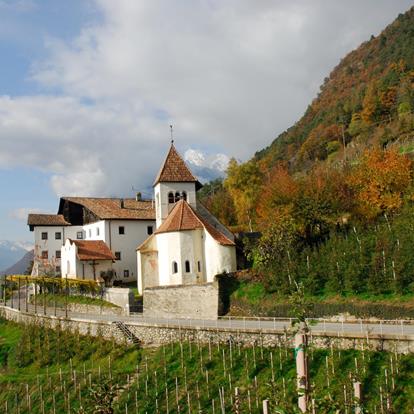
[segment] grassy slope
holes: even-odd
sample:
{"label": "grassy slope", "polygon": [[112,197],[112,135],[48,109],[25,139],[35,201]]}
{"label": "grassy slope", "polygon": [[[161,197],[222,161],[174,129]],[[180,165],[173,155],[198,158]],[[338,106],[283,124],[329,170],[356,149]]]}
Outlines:
{"label": "grassy slope", "polygon": [[[112,303],[106,301],[99,298],[90,297],[81,295],[69,295],[67,298],[68,303],[89,305],[109,307],[113,307],[117,308],[118,306]],[[46,304],[53,307],[56,301],[56,306],[61,307],[65,306],[66,296],[61,294],[38,294],[36,299],[39,306],[42,306],[45,298],[46,300]],[[34,303],[34,296],[31,297],[31,303]]]}
{"label": "grassy slope", "polygon": [[[401,318],[414,319],[414,293],[403,295],[389,294],[375,295],[363,293],[358,295],[354,294],[341,295],[329,294],[308,297],[309,301],[314,304],[312,314],[309,316],[320,317],[337,315],[340,313],[348,313],[357,317],[364,317],[362,318],[374,317],[386,319],[397,319]],[[232,293],[230,299],[230,314],[237,316],[270,316],[275,317],[290,316],[291,307],[287,296],[274,293],[268,293],[260,281],[249,281],[243,280]]]}
{"label": "grassy slope", "polygon": [[[26,350],[29,329],[0,321],[0,409],[3,413],[7,401],[9,413],[17,413],[16,402],[20,407],[21,412],[27,412],[26,385],[31,396],[32,413],[41,413],[41,393],[44,400],[45,412],[52,412],[53,401],[52,397],[54,392],[57,412],[67,412],[63,389],[69,392],[71,412],[77,412],[80,404],[90,413],[91,406],[87,399],[89,383],[102,383],[109,374],[108,366],[110,357],[112,381],[123,387],[115,404],[115,413],[126,413],[125,404],[131,413],[154,413],[157,405],[160,413],[166,413],[166,386],[170,413],[175,413],[177,394],[181,412],[188,412],[188,400],[191,405],[191,412],[196,412],[200,407],[205,412],[212,412],[211,398],[215,400],[215,411],[219,412],[219,388],[223,387],[227,412],[231,412],[231,395],[237,385],[240,389],[241,412],[248,412],[248,396],[249,392],[253,413],[259,413],[262,399],[270,398],[274,410],[276,405],[291,413],[295,412],[295,384],[294,355],[292,350],[283,347],[263,348],[259,344],[253,348],[245,348],[238,345],[202,346],[188,342],[170,344],[166,347],[138,350],[131,347],[115,345],[110,342],[61,332],[46,331],[38,326],[30,332],[31,354],[19,352],[18,348]],[[351,401],[350,393],[351,385],[349,375],[355,376],[362,381],[367,406],[373,413],[373,406],[379,411],[379,385],[385,390],[384,369],[388,369],[389,381],[391,377],[390,357],[393,357],[393,370],[396,371],[395,356],[384,352],[337,351],[334,346],[331,350],[310,350],[310,376],[319,413],[334,413],[336,404],[344,408],[344,384],[348,393],[346,398]],[[398,356],[398,373],[395,377],[395,390],[389,389],[389,397],[397,413],[409,413],[414,403],[414,356]],[[273,359],[274,382],[272,381],[271,354]],[[75,375],[77,387],[76,394],[73,387]],[[70,357],[74,374],[70,374]],[[41,342],[42,353],[36,352]],[[49,361],[44,360],[44,353],[49,355]],[[355,358],[358,366],[358,374],[355,369]],[[176,377],[179,385],[176,392]],[[136,375],[138,365],[139,380]],[[326,361],[329,367],[327,376]],[[59,374],[62,369],[62,382]],[[24,354],[28,357],[24,363]]]}

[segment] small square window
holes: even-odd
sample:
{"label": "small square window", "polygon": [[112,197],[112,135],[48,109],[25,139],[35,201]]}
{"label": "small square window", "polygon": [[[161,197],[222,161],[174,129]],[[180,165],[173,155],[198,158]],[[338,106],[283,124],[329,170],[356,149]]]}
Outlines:
{"label": "small square window", "polygon": [[56,272],[59,273],[61,272],[61,267],[60,266],[56,266]]}
{"label": "small square window", "polygon": [[119,233],[120,235],[124,235],[125,233],[125,227],[123,226],[119,226]]}
{"label": "small square window", "polygon": [[96,229],[96,235],[99,236],[100,234],[100,230],[98,226]]}
{"label": "small square window", "polygon": [[61,232],[55,232],[55,239],[57,240],[61,240],[61,235],[62,237]]}
{"label": "small square window", "polygon": [[76,236],[78,240],[83,239],[83,233],[84,232],[80,231],[76,233]]}
{"label": "small square window", "polygon": [[61,251],[59,250],[58,249],[55,253],[55,255],[56,259],[60,259],[61,257]]}
{"label": "small square window", "polygon": [[121,252],[115,252],[115,259],[117,260],[121,260]]}
{"label": "small square window", "polygon": [[153,226],[147,226],[147,233],[148,235],[152,235],[153,233]]}
{"label": "small square window", "polygon": [[42,251],[41,255],[42,259],[48,259],[48,251]]}
{"label": "small square window", "polygon": [[41,235],[41,239],[43,240],[47,240],[48,238],[48,233],[46,232],[42,232]]}
{"label": "small square window", "polygon": [[124,278],[128,278],[129,276],[129,270],[125,269],[127,270],[124,270]]}

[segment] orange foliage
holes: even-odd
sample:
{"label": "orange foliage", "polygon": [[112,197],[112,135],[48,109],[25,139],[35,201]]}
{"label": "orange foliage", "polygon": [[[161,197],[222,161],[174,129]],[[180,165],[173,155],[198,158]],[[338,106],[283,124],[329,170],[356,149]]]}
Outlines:
{"label": "orange foliage", "polygon": [[383,108],[388,112],[390,112],[393,107],[396,103],[397,97],[397,88],[395,87],[390,87],[385,91],[381,93],[380,97],[380,101]]}
{"label": "orange foliage", "polygon": [[372,219],[382,213],[392,212],[401,207],[403,199],[403,195],[412,181],[411,162],[406,156],[398,154],[395,150],[390,150],[382,151],[377,149],[366,151],[360,163],[354,170],[348,179],[348,183],[354,192],[357,212],[366,218]]}
{"label": "orange foliage", "polygon": [[270,173],[268,179],[261,190],[263,190],[256,209],[259,219],[263,223],[273,222],[275,219],[285,217],[289,214],[290,204],[297,194],[298,190],[298,186],[294,179],[289,174],[286,168],[278,164]]}
{"label": "orange foliage", "polygon": [[334,141],[342,142],[342,137],[341,126],[334,124],[327,127],[321,124],[314,128],[307,139],[303,144],[300,149],[299,154],[299,159],[304,160],[313,160],[317,159],[321,160],[326,158],[328,154],[327,147],[327,143]]}

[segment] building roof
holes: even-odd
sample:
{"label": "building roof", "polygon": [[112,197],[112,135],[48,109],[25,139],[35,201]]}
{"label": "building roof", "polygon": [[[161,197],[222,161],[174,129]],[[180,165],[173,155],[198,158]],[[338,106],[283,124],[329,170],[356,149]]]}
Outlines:
{"label": "building roof", "polygon": [[71,224],[70,223],[66,221],[63,215],[59,214],[56,215],[52,214],[29,214],[28,216],[28,220],[27,224],[30,226],[68,226]]}
{"label": "building roof", "polygon": [[155,185],[161,182],[192,182],[196,183],[197,188],[201,188],[201,183],[197,179],[191,172],[185,162],[177,151],[172,142],[170,149],[162,166],[161,167],[153,185]]}
{"label": "building roof", "polygon": [[77,246],[77,255],[78,259],[82,261],[97,260],[116,260],[114,255],[104,241],[98,240],[71,240],[69,241]]}
{"label": "building roof", "polygon": [[208,233],[220,244],[225,245],[234,245],[234,242],[228,238],[225,234],[206,220],[200,215],[184,200],[180,200],[174,207],[163,223],[161,225],[155,232],[156,234],[170,232],[190,230],[201,229],[205,228]]}
{"label": "building roof", "polygon": [[68,200],[67,201],[81,205],[90,211],[100,219],[102,220],[107,219],[141,220],[155,220],[155,211],[153,203],[151,200],[137,200],[133,198],[127,198],[123,199],[117,198],[102,198],[80,197],[62,197],[59,212],[62,212],[62,201]]}

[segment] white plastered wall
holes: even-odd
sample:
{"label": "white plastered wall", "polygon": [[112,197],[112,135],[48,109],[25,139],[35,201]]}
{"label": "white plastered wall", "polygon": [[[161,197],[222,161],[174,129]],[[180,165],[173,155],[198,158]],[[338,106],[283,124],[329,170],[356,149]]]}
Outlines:
{"label": "white plastered wall", "polygon": [[154,235],[147,240],[145,244],[141,249],[137,251],[138,287],[138,291],[141,295],[146,287],[158,286],[159,284],[158,250],[157,249],[157,237]]}
{"label": "white plastered wall", "polygon": [[68,239],[66,239],[65,245],[61,247],[61,263],[62,277],[76,278],[77,274],[77,267],[78,261],[76,256],[77,254],[77,246]]}
{"label": "white plastered wall", "polygon": [[[148,227],[151,226],[155,232],[155,222],[152,220],[102,220],[84,225],[85,236],[86,240],[100,240],[104,241],[113,253],[117,252],[121,252],[121,260],[116,260],[112,267],[116,274],[116,278],[124,282],[131,282],[137,280],[137,262],[136,247],[144,242],[148,235]],[[124,234],[119,234],[119,227],[124,227]],[[128,278],[124,276],[126,269],[129,274]]]}
{"label": "white plastered wall", "polygon": [[187,202],[194,208],[196,208],[196,187],[194,182],[183,183],[181,182],[173,183],[175,182],[167,183],[158,183],[154,188],[155,197],[156,217],[156,222],[157,228],[161,225],[163,221],[168,215],[175,204],[168,204],[168,194],[171,192],[175,194],[177,192],[181,193],[185,191],[187,195]]}
{"label": "white plastered wall", "polygon": [[[82,231],[82,226],[36,226],[34,229],[34,261],[43,264],[49,264],[55,266],[61,266],[61,260],[56,257],[56,252],[61,251],[61,247],[64,245],[66,238],[76,238],[76,231]],[[42,251],[48,251],[48,260],[42,260]],[[43,232],[47,233],[47,239],[43,241],[41,236]],[[62,239],[56,239],[56,233],[60,233]]]}
{"label": "white plastered wall", "polygon": [[204,249],[206,269],[206,282],[213,282],[216,275],[225,272],[233,272],[237,270],[236,259],[236,251],[235,246],[221,245],[206,231],[204,231]]}
{"label": "white plastered wall", "polygon": [[[159,283],[161,286],[170,285],[178,285],[183,284],[200,283],[204,281],[204,271],[205,267],[204,263],[203,244],[202,240],[203,234],[203,230],[197,230],[173,232],[164,233],[156,235],[157,239],[159,267]],[[185,263],[188,259],[190,263],[190,272],[185,272]],[[178,266],[178,272],[173,274],[173,262],[176,262]],[[199,273],[197,263],[199,260],[201,270]]]}

